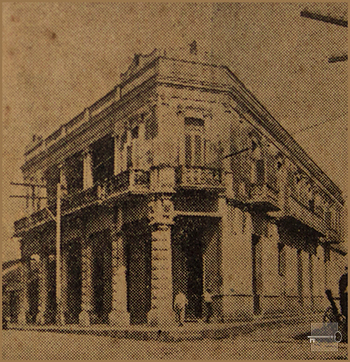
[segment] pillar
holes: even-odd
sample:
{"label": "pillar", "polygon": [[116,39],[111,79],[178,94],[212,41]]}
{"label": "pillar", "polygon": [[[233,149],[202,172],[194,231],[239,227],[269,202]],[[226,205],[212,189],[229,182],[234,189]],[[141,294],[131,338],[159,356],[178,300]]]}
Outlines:
{"label": "pillar", "polygon": [[27,317],[29,309],[28,292],[28,278],[29,268],[28,261],[24,260],[22,260],[21,267],[21,284],[20,303],[18,321],[19,324],[24,325],[27,323]]}
{"label": "pillar", "polygon": [[167,326],[175,324],[175,315],[173,309],[172,271],[171,231],[171,226],[173,223],[173,212],[174,208],[171,196],[162,194],[162,195],[153,196],[153,198],[149,204],[149,208],[150,212],[149,216],[151,229],[151,309],[148,314],[148,323],[153,326]]}
{"label": "pillar", "polygon": [[252,226],[250,214],[235,207],[227,204],[225,197],[219,197],[219,211],[221,215],[221,253],[222,257],[221,268],[222,281],[221,292],[221,308],[222,318],[224,322],[240,319],[250,319],[253,313],[252,274]]}
{"label": "pillar", "polygon": [[112,243],[112,310],[109,316],[109,324],[121,326],[125,326],[130,324],[130,316],[127,310],[127,284],[126,273],[127,269],[126,266],[125,243],[123,234],[116,225],[111,231]]}
{"label": "pillar", "polygon": [[[67,311],[67,295],[68,289],[67,291],[68,283],[68,250],[63,249],[61,252],[61,259],[60,263],[61,271],[60,279],[61,287],[61,296],[58,302],[57,308],[56,319],[56,324],[61,325],[65,325],[66,320],[65,315]],[[56,279],[56,283],[58,282]]]}
{"label": "pillar", "polygon": [[89,326],[91,321],[91,316],[93,309],[93,260],[92,247],[91,240],[87,239],[83,242],[82,249],[82,299],[81,312],[79,315],[79,324],[83,326]]}
{"label": "pillar", "polygon": [[40,325],[44,325],[46,322],[46,318],[48,299],[48,257],[45,253],[45,255],[41,255],[40,259],[39,270],[39,302],[38,311],[39,309],[36,319],[36,323]]}
{"label": "pillar", "polygon": [[83,154],[83,186],[84,190],[88,189],[93,186],[93,176],[92,151],[90,150],[86,150]]}

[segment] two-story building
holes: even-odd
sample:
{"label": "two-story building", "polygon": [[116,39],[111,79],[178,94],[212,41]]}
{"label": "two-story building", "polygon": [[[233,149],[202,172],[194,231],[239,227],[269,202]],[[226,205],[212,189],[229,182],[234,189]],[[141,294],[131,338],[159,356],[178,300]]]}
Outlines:
{"label": "two-story building", "polygon": [[[21,305],[18,322],[65,323],[126,325],[130,324],[171,325],[174,321],[173,300],[180,290],[187,295],[186,321],[203,318],[202,294],[209,287],[213,294],[215,320],[224,322],[261,315],[306,313],[325,309],[324,294],[327,284],[327,264],[330,271],[330,249],[342,242],[342,193],[287,132],[228,68],[200,61],[196,55],[190,53],[186,59],[175,58],[163,51],[154,50],[149,56],[137,55],[117,86],[102,98],[46,138],[35,136],[25,152],[25,162],[22,169],[25,182],[43,186],[34,187],[35,197],[27,205],[27,216],[15,222],[15,235],[20,237],[23,262]],[[60,205],[60,280],[56,281],[56,235],[57,185],[62,185],[64,190]],[[29,284],[30,258],[34,253],[40,256],[38,282],[34,285]],[[59,307],[56,302],[57,281],[60,287]]]}

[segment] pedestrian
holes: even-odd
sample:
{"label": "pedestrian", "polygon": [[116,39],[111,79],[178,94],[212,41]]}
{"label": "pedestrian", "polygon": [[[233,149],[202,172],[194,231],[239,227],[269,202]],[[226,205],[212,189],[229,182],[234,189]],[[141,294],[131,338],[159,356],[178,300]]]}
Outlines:
{"label": "pedestrian", "polygon": [[347,321],[348,315],[348,293],[347,289],[348,285],[348,269],[349,268],[345,267],[345,271],[343,275],[341,277],[339,281],[339,294],[340,300],[341,314],[345,316]]}
{"label": "pedestrian", "polygon": [[179,326],[183,326],[185,318],[185,310],[186,306],[188,303],[188,301],[184,293],[183,292],[179,292],[176,296],[175,298],[174,305],[175,309],[174,307],[176,313]]}
{"label": "pedestrian", "polygon": [[204,299],[205,309],[206,314],[205,318],[205,322],[208,323],[210,322],[210,319],[213,313],[212,302],[212,298],[211,291],[208,287],[203,295]]}

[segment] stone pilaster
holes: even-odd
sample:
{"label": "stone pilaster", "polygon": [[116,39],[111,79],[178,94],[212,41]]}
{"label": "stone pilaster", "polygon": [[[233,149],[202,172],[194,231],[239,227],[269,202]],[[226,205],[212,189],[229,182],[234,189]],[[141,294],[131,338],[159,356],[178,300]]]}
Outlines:
{"label": "stone pilaster", "polygon": [[46,255],[41,255],[39,269],[39,298],[38,313],[36,317],[36,323],[40,325],[44,325],[46,322],[46,318],[48,299],[48,256]]}
{"label": "stone pilaster", "polygon": [[89,326],[91,321],[91,316],[93,308],[93,264],[92,245],[90,240],[85,240],[82,246],[82,299],[81,312],[79,315],[79,324],[83,326]]}
{"label": "stone pilaster", "polygon": [[126,261],[124,237],[122,232],[119,230],[117,225],[111,230],[112,244],[112,310],[109,316],[109,324],[123,326],[130,324],[130,316],[127,310],[127,298]]}
{"label": "stone pilaster", "polygon": [[18,324],[25,325],[27,322],[27,317],[29,309],[28,292],[28,279],[29,267],[28,262],[30,261],[22,260],[21,267],[21,284],[20,303],[18,319]]}
{"label": "stone pilaster", "polygon": [[171,232],[171,226],[173,222],[173,203],[170,196],[164,195],[155,196],[149,205],[150,212],[151,236],[151,309],[148,314],[148,323],[151,325],[164,326],[173,325],[175,322],[175,315],[173,309],[172,270]]}

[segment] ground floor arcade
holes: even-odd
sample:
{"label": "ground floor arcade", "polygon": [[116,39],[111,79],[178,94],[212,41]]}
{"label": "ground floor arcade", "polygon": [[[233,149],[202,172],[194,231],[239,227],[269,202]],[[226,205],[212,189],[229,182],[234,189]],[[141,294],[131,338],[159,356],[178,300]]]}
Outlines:
{"label": "ground floor arcade", "polygon": [[22,289],[18,319],[18,323],[36,323],[41,324],[60,323],[85,325],[105,323],[113,325],[143,324],[160,325],[176,323],[172,303],[180,290],[187,296],[186,321],[195,322],[204,317],[203,296],[204,289],[210,288],[213,298],[214,320],[223,322],[251,318],[255,315],[276,314],[291,314],[323,310],[325,306],[324,293],[326,285],[324,247],[317,234],[310,230],[290,227],[290,223],[284,224],[263,214],[231,205],[228,200],[217,195],[205,203],[190,205],[169,195],[156,195],[151,199],[142,197],[107,206],[99,206],[67,217],[62,224],[60,302],[56,304],[56,290],[55,225],[47,225],[40,232],[36,231],[22,239],[22,253],[25,257],[36,253],[39,257],[35,264],[28,257],[22,266]]}

